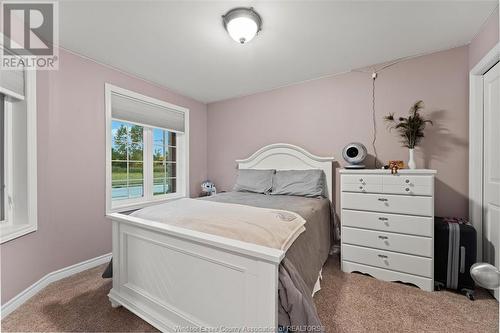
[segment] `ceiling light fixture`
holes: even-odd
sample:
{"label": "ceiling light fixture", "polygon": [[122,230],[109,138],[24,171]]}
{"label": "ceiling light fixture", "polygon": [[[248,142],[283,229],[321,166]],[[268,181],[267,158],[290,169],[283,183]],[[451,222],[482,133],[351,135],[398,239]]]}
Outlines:
{"label": "ceiling light fixture", "polygon": [[262,20],[259,14],[252,7],[248,8],[244,7],[240,7],[229,10],[226,14],[222,16],[223,20],[223,24],[226,30],[232,39],[242,44],[246,43],[253,39],[262,28]]}

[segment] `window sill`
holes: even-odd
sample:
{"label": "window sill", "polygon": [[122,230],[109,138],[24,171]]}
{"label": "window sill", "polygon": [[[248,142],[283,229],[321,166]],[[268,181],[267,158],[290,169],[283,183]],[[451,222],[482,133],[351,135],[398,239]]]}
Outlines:
{"label": "window sill", "polygon": [[143,201],[118,205],[113,206],[107,213],[108,214],[127,211],[132,210],[140,209],[146,207],[158,204],[176,200],[187,197],[183,194],[174,194],[176,195],[171,195],[159,197],[148,201]]}
{"label": "window sill", "polygon": [[33,232],[37,230],[37,226],[30,224],[8,224],[4,225],[0,225],[0,244],[7,242]]}

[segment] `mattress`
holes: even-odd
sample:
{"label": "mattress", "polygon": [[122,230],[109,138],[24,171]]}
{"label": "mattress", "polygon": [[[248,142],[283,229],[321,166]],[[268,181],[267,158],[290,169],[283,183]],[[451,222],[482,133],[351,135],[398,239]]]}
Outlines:
{"label": "mattress", "polygon": [[286,252],[286,258],[291,261],[309,289],[311,295],[321,269],[328,257],[331,243],[331,226],[332,225],[330,200],[323,198],[308,198],[296,196],[278,195],[269,195],[245,192],[226,192],[214,196],[201,198],[200,200],[208,200],[217,202],[241,204],[264,208],[278,209],[290,211],[297,213],[306,220],[305,227],[306,230],[300,235]]}

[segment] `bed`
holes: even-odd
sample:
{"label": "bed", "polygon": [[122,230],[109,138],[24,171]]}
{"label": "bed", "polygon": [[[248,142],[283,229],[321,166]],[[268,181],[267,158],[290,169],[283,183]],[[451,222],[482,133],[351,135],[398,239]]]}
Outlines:
{"label": "bed", "polygon": [[268,208],[289,210],[303,216],[306,221],[306,231],[301,234],[286,251],[241,241],[134,216],[117,213],[110,214],[113,232],[113,287],[108,295],[113,307],[124,306],[162,331],[179,331],[192,330],[198,327],[211,328],[249,328],[273,331],[278,327],[278,296],[280,264],[284,258],[293,263],[311,293],[316,289],[321,268],[328,255],[330,240],[330,222],[326,221],[330,215],[332,192],[332,157],[317,157],[299,147],[287,144],[273,144],[260,149],[247,159],[237,161],[238,169],[260,169],[295,170],[318,169],[326,174],[327,199],[275,196],[237,192],[231,192],[204,199],[227,204],[241,204]]}

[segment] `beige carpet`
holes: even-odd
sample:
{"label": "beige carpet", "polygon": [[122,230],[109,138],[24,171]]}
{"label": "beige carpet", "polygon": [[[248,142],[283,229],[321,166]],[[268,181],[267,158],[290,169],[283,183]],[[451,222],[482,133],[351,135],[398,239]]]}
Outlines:
{"label": "beige carpet", "polygon": [[[322,289],[315,297],[319,314],[328,332],[498,332],[498,303],[484,291],[478,291],[477,300],[473,302],[461,295],[445,291],[429,293],[403,284],[381,282],[369,277],[358,274],[345,274],[339,271],[337,257],[331,257],[326,266],[323,275]],[[124,308],[112,309],[106,296],[111,286],[111,281],[99,278],[105,266],[100,266],[52,284],[22,306],[2,321],[2,332],[132,332],[157,331]]]}

